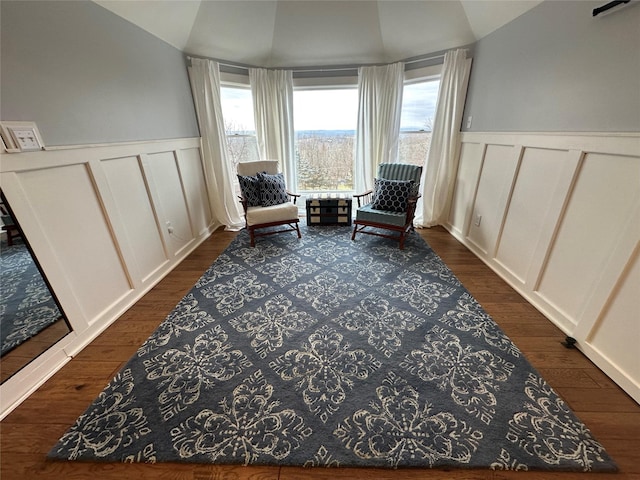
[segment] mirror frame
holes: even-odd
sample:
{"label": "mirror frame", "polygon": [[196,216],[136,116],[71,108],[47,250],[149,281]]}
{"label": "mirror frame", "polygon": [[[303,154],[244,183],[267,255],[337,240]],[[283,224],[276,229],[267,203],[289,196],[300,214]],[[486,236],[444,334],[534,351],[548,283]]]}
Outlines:
{"label": "mirror frame", "polygon": [[[17,228],[21,238],[50,294],[60,313],[60,317],[50,325],[62,320],[66,324],[67,332],[49,345],[32,358],[9,373],[6,377],[1,380],[0,384],[3,384],[48,350],[67,335],[73,332],[73,328],[69,321],[67,316],[58,298],[29,242],[27,237],[24,233],[19,221],[16,217],[13,210],[1,188],[0,191],[0,199]],[[0,365],[1,365],[4,354],[0,358]],[[17,348],[28,340],[23,343],[13,348]],[[5,372],[1,372],[3,377]]]}

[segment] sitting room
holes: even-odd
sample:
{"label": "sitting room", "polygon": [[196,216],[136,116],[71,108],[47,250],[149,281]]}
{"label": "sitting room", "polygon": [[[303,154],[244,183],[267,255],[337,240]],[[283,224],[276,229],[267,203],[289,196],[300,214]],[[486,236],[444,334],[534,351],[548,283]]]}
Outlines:
{"label": "sitting room", "polygon": [[0,1],[0,106],[2,223],[1,243],[0,474],[3,479],[48,478],[320,479],[334,478],[583,478],[586,471],[630,480],[640,475],[640,369],[637,289],[640,277],[640,3],[635,1],[345,0],[129,0]]}

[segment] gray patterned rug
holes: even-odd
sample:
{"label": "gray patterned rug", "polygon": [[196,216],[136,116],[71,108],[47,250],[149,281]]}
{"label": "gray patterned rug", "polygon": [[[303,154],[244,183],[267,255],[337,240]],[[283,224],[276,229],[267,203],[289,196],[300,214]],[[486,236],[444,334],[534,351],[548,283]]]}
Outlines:
{"label": "gray patterned rug", "polygon": [[31,338],[61,318],[61,314],[26,245],[19,239],[10,247],[3,241],[0,247],[0,355],[4,355],[27,340]]}
{"label": "gray patterned rug", "polygon": [[422,467],[615,471],[615,464],[589,432],[417,233],[410,236],[403,251],[387,239],[362,235],[351,242],[349,227],[305,227],[302,240],[287,234],[261,239],[253,249],[243,230],[93,403],[48,454],[55,459],[149,462],[181,462],[315,466]]}

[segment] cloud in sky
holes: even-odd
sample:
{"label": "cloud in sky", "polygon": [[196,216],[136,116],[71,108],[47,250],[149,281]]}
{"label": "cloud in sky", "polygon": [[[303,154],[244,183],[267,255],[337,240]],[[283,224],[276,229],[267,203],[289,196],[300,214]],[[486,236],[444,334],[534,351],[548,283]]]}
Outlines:
{"label": "cloud in sky", "polygon": [[429,119],[432,121],[435,116],[435,111],[439,86],[439,81],[423,82],[405,85],[403,93],[403,100],[401,126],[401,130],[418,130],[430,128]]}
{"label": "cloud in sky", "polygon": [[225,124],[225,127],[230,127],[235,130],[252,131],[256,129],[255,125],[251,92],[249,88],[235,88],[222,87],[221,92],[221,101]]}

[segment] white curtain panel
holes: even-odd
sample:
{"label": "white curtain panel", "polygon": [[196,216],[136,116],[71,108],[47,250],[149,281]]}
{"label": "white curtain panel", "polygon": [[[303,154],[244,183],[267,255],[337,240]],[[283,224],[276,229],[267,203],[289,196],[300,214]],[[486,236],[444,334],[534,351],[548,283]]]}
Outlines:
{"label": "white curtain panel", "polygon": [[396,63],[384,66],[376,66],[360,67],[358,76],[359,100],[355,164],[355,187],[357,193],[372,189],[374,176],[380,163],[393,163],[397,162],[404,73],[404,63]]}
{"label": "white curtain panel", "polygon": [[430,227],[443,224],[447,221],[448,207],[455,181],[458,161],[460,129],[466,96],[470,65],[466,58],[466,50],[458,50],[446,52],[442,72],[430,147],[421,185],[422,196],[417,205],[416,216],[414,222],[418,227]]}
{"label": "white curtain panel", "polygon": [[281,169],[285,177],[288,189],[296,192],[297,184],[297,178],[294,148],[293,103],[293,78],[292,71],[286,70],[271,70],[259,68],[249,68],[249,74],[253,100],[258,146],[262,160],[279,160]]}
{"label": "white curtain panel", "polygon": [[201,141],[205,178],[208,188],[210,207],[215,221],[226,226],[226,230],[238,230],[244,226],[243,215],[234,187],[236,174],[228,157],[225,131],[221,104],[219,66],[217,62],[205,59],[192,58],[189,73],[201,137]]}

